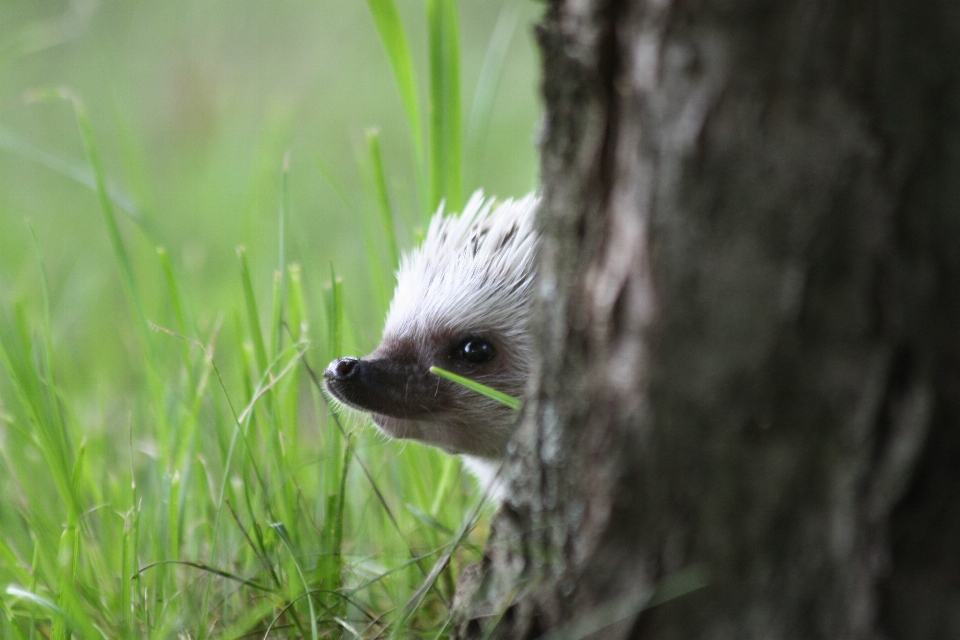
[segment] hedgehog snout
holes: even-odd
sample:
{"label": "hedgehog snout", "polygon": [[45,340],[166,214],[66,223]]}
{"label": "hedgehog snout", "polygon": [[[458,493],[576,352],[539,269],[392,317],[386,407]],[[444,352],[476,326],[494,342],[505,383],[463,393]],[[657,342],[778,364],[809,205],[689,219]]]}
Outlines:
{"label": "hedgehog snout", "polygon": [[426,368],[414,362],[399,362],[390,358],[372,357],[363,358],[345,357],[332,361],[323,374],[327,389],[336,399],[356,409],[399,418],[420,418],[444,410],[445,395],[438,392],[437,379],[428,373]]}
{"label": "hedgehog snout", "polygon": [[344,357],[335,360],[329,365],[324,374],[326,379],[344,380],[353,376],[357,373],[360,360],[354,357]]}
{"label": "hedgehog snout", "polygon": [[365,409],[367,408],[359,404],[355,396],[357,395],[354,387],[358,386],[356,378],[358,378],[362,367],[360,358],[352,357],[342,357],[331,362],[324,372],[325,385],[328,392],[338,400],[356,408]]}
{"label": "hedgehog snout", "polygon": [[325,385],[329,393],[338,400],[350,406],[364,410],[370,410],[369,403],[364,396],[368,395],[365,388],[363,372],[364,367],[362,359],[354,357],[343,357],[334,360],[330,363],[324,372]]}

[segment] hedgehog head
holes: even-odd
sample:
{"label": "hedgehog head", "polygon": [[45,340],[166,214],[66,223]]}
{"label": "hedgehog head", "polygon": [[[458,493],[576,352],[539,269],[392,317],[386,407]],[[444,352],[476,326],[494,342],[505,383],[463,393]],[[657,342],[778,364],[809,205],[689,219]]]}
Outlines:
{"label": "hedgehog head", "polygon": [[508,438],[515,428],[516,412],[495,401],[428,372],[434,365],[516,397],[523,395],[531,358],[529,321],[538,237],[534,228],[534,214],[538,201],[534,196],[497,203],[478,192],[472,196],[460,216],[444,216],[441,208],[433,218],[422,246],[404,258],[398,272],[396,288],[379,348],[364,358],[341,358],[332,362],[324,374],[328,391],[336,400],[352,408],[371,413],[375,425],[390,437],[416,439],[450,452],[492,461],[502,458]]}

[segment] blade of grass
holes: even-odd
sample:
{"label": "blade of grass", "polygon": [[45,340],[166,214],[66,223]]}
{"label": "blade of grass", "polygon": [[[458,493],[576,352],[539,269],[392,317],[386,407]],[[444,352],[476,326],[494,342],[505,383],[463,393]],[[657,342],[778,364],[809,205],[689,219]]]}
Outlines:
{"label": "blade of grass", "polygon": [[312,640],[318,640],[317,616],[316,615],[312,597],[310,597],[310,586],[306,579],[290,538],[284,525],[279,523],[271,523],[269,526],[275,530],[289,553],[303,585],[310,613],[310,628]]}
{"label": "blade of grass", "polygon": [[58,578],[56,588],[56,598],[58,607],[65,615],[61,618],[56,618],[53,632],[54,638],[61,637],[65,640],[68,636],[68,628],[73,627],[85,638],[103,638],[102,634],[97,632],[83,607],[75,586],[77,575],[77,568],[79,552],[80,534],[75,523],[70,523],[63,530],[58,551]]}
{"label": "blade of grass", "polygon": [[237,527],[241,532],[250,549],[254,553],[264,570],[270,577],[275,587],[278,589],[282,588],[283,584],[268,557],[268,552],[264,543],[260,528],[255,526],[252,529],[257,539],[256,543],[243,525],[238,515],[229,500],[225,502],[232,516]]}
{"label": "blade of grass", "polygon": [[448,456],[444,461],[440,480],[438,483],[435,495],[429,512],[432,517],[436,517],[447,496],[453,484],[453,481],[460,467],[458,458],[454,456]]}
{"label": "blade of grass", "polygon": [[519,3],[511,0],[502,7],[490,39],[474,94],[467,122],[467,132],[466,139],[467,155],[471,163],[471,179],[477,172],[482,160],[484,144],[488,131],[494,100],[510,46],[519,20]]}
{"label": "blade of grass", "polygon": [[274,330],[272,334],[273,347],[270,355],[275,358],[282,348],[283,319],[284,304],[286,300],[286,236],[285,231],[287,218],[290,210],[289,178],[291,158],[289,150],[284,154],[281,176],[281,192],[278,227],[278,259],[277,272],[279,276],[279,282],[275,289],[274,320]]}
{"label": "blade of grass", "polygon": [[519,410],[521,406],[521,400],[486,386],[482,384],[437,367],[433,366],[428,370],[436,375],[451,381],[499,402],[512,409]]}
{"label": "blade of grass", "polygon": [[271,359],[275,359],[282,349],[283,339],[284,285],[285,280],[284,273],[279,270],[275,270],[272,293],[270,337],[271,341],[269,354]]}
{"label": "blade of grass", "polygon": [[112,247],[120,268],[124,290],[134,311],[135,319],[140,330],[144,348],[150,344],[147,338],[146,321],[132,265],[123,240],[113,208],[113,204],[107,189],[105,175],[98,150],[95,144],[91,124],[82,100],[70,91],[63,89],[58,93],[61,98],[68,101],[72,106],[81,137],[93,175],[96,190]]}
{"label": "blade of grass", "polygon": [[422,157],[422,139],[416,83],[411,54],[399,14],[393,0],[368,0],[367,4],[373,18],[393,72],[407,117],[411,135],[418,158]]}
{"label": "blade of grass", "polygon": [[30,578],[30,573],[28,569],[22,565],[24,564],[9,545],[6,540],[0,538],[0,559],[3,562],[5,570],[13,573],[15,578],[23,583],[27,583]]}
{"label": "blade of grass", "polygon": [[0,627],[0,637],[10,637],[16,640],[28,640],[20,629],[19,625],[15,623],[16,616],[11,607],[4,600],[0,599],[0,609],[2,609],[4,614],[0,621],[4,623]]}
{"label": "blade of grass", "polygon": [[[131,542],[129,551],[130,559],[130,565],[123,568],[122,578],[129,574],[129,567],[137,567],[139,563],[140,523],[140,508],[134,463],[133,436],[133,425],[131,420],[128,431],[129,462],[130,470],[130,486],[131,506],[128,518]],[[129,612],[131,627],[134,614],[133,610],[139,603],[144,610],[146,605],[135,597],[140,593],[141,582],[138,576],[132,576],[130,587],[124,592],[128,595],[121,599],[125,609],[125,613]]]}
{"label": "blade of grass", "polygon": [[50,386],[53,382],[44,376],[47,365],[34,363],[32,356],[37,350],[29,334],[28,322],[21,305],[14,309],[15,315],[11,324],[5,317],[0,316],[0,363],[7,372],[21,406],[28,416],[33,428],[26,436],[40,452],[47,466],[49,475],[57,489],[71,519],[76,519],[82,510],[80,497],[75,493],[70,472],[74,456],[68,430],[62,415],[56,393]]}
{"label": "blade of grass", "polygon": [[[323,583],[336,591],[342,587],[344,526],[347,501],[347,480],[354,456],[353,440],[340,428],[324,439],[325,457],[330,461],[323,465],[321,473],[321,490],[324,497],[323,526],[320,533],[321,549],[328,550],[317,564],[317,570]],[[331,261],[330,270],[330,282],[324,291],[324,308],[327,331],[325,360],[342,355],[342,326],[344,315],[342,292],[342,284]],[[312,369],[304,358],[303,363],[308,375],[315,384],[310,387],[318,410],[318,417],[322,416],[328,426],[331,418],[335,419]],[[333,609],[338,612],[343,605],[339,603],[332,603]],[[319,412],[321,406],[326,410]]]}
{"label": "blade of grass", "polygon": [[[362,226],[364,233],[364,246],[367,256],[367,263],[371,265],[370,272],[373,287],[380,305],[379,311],[385,310],[389,302],[386,280],[382,269],[372,267],[381,263],[381,257],[377,247],[372,229],[372,225],[367,222],[368,216],[362,215],[359,209],[349,198],[341,186],[320,159],[316,159],[315,164],[323,177],[334,190],[339,199],[348,210],[354,221]],[[333,355],[339,355],[338,351]]]}
{"label": "blade of grass", "polygon": [[115,257],[120,268],[121,280],[126,297],[133,312],[138,338],[145,357],[145,371],[159,433],[159,440],[166,446],[170,446],[170,426],[164,400],[163,381],[157,370],[153,343],[151,339],[148,324],[131,262],[123,240],[107,187],[106,178],[85,106],[79,96],[66,89],[61,89],[56,95],[72,105],[81,138],[94,179],[101,210]]}
{"label": "blade of grass", "polygon": [[287,276],[290,284],[289,291],[289,316],[288,321],[290,336],[293,340],[298,342],[308,339],[309,317],[305,301],[302,282],[302,267],[295,263],[287,266]]}
{"label": "blade of grass", "polygon": [[91,627],[80,623],[53,602],[48,599],[14,585],[8,585],[5,590],[5,594],[14,598],[26,601],[38,607],[52,615],[55,622],[55,629],[58,621],[67,628],[83,633],[83,637],[97,638],[102,636]]}
{"label": "blade of grass", "polygon": [[454,553],[460,546],[475,526],[486,501],[485,495],[480,498],[467,518],[463,521],[459,530],[449,543],[446,550],[433,566],[430,572],[414,594],[408,601],[394,625],[394,630],[391,637],[398,637],[406,623],[418,608],[429,591],[436,588],[435,583],[443,571],[447,568]]}
{"label": "blade of grass", "polygon": [[[268,430],[263,443],[269,446],[275,468],[281,471],[288,466],[288,451],[285,445],[284,410],[283,400],[289,387],[296,386],[297,376],[299,369],[295,367],[277,386],[271,394],[271,409],[268,413]],[[285,274],[278,269],[274,274],[272,321],[269,333],[272,338],[271,351],[272,362],[276,362],[282,352],[285,304]],[[290,521],[296,510],[296,497],[293,483],[281,482],[274,490],[274,497],[271,501],[276,504],[282,520]],[[296,415],[294,410],[290,423],[291,427],[296,424]]]}
{"label": "blade of grass", "polygon": [[[219,369],[213,360],[211,354],[207,353],[217,380],[233,419],[233,427],[231,439],[224,461],[223,474],[216,499],[215,515],[213,527],[213,544],[210,554],[214,557],[219,538],[216,534],[219,529],[232,464],[237,443],[242,439],[248,454],[248,460],[252,467],[260,486],[266,488],[262,476],[253,458],[253,449],[248,438],[248,430],[253,411],[261,397],[271,391],[275,385],[285,377],[302,358],[304,351],[299,349],[297,356],[275,375],[268,369],[264,374],[260,384],[255,391],[248,393],[250,400],[246,407],[238,414],[230,398],[226,385]],[[207,582],[202,600],[201,619],[206,619],[209,603],[210,591],[209,582]],[[268,515],[273,519],[267,502]],[[294,345],[293,349],[302,345]]]}
{"label": "blade of grass", "polygon": [[[43,324],[41,333],[43,341],[43,357],[36,359],[37,372],[43,389],[49,394],[47,402],[48,408],[45,414],[52,424],[49,425],[59,437],[51,437],[51,442],[56,441],[61,449],[61,457],[64,464],[73,456],[70,434],[66,420],[58,398],[54,368],[54,352],[51,339],[51,318],[49,284],[46,267],[41,253],[38,239],[32,225],[27,223],[38,259],[43,307]],[[76,468],[80,461],[78,456],[74,461],[74,473],[71,479],[71,496],[73,501],[70,505],[77,511],[72,511],[71,519],[79,516],[80,498]],[[21,335],[26,335],[25,331],[21,330]],[[23,316],[19,316],[24,324]]]}
{"label": "blade of grass", "polygon": [[441,202],[445,200],[447,211],[459,211],[462,205],[462,137],[460,80],[459,28],[455,0],[426,0],[430,76],[429,163],[428,176],[430,197],[427,216],[438,208]]}
{"label": "blade of grass", "polygon": [[420,111],[417,96],[417,89],[411,53],[399,13],[393,0],[368,0],[367,4],[373,18],[393,72],[408,121],[416,162],[418,181],[422,183],[423,169],[423,146]]}
{"label": "blade of grass", "polygon": [[268,370],[268,361],[266,348],[263,338],[257,305],[248,263],[246,256],[246,249],[241,246],[236,249],[240,267],[242,284],[250,337],[253,345],[259,376]]}
{"label": "blade of grass", "polygon": [[454,532],[429,514],[421,510],[415,505],[408,503],[406,505],[407,510],[411,513],[420,521],[438,532],[448,536],[452,536]]}
{"label": "blade of grass", "polygon": [[[173,268],[167,250],[163,247],[157,247],[157,253],[168,289],[170,302],[176,324],[177,330],[181,335],[186,335],[186,325],[183,312],[182,298],[179,289]],[[183,359],[185,367],[189,368],[189,345],[187,341],[182,341]]]}
{"label": "blade of grass", "polygon": [[342,291],[342,280],[338,278],[332,262],[330,262],[330,285],[326,293],[326,305],[328,334],[327,339],[329,359],[341,356],[343,352],[343,314]]}
{"label": "blade of grass", "polygon": [[346,492],[348,476],[354,452],[351,440],[345,440],[344,445],[343,459],[341,465],[342,472],[339,484],[339,490],[333,524],[331,552],[335,559],[336,574],[334,577],[338,590],[342,585],[343,547],[344,517],[344,512],[347,500]]}
{"label": "blade of grass", "polygon": [[207,573],[230,580],[259,591],[268,592],[272,592],[273,588],[261,584],[253,580],[247,579],[230,572],[198,562],[183,560],[167,560],[149,563],[139,568],[136,575],[138,576],[153,568],[168,565],[177,565],[195,568]]}
{"label": "blade of grass", "polygon": [[375,190],[383,233],[387,245],[389,262],[386,271],[392,274],[397,268],[399,264],[399,252],[394,222],[394,213],[390,203],[380,145],[379,131],[371,128],[367,133],[368,146],[372,165]]}

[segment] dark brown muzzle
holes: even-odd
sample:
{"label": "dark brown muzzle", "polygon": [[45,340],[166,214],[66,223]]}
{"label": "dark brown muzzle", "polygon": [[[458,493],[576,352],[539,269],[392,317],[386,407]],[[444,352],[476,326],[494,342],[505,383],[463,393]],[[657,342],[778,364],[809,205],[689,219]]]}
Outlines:
{"label": "dark brown muzzle", "polygon": [[416,363],[400,363],[385,359],[362,359],[346,357],[335,360],[329,365],[324,374],[327,389],[338,400],[356,409],[403,419],[422,419],[443,409],[445,404],[444,381],[430,374],[426,368]]}

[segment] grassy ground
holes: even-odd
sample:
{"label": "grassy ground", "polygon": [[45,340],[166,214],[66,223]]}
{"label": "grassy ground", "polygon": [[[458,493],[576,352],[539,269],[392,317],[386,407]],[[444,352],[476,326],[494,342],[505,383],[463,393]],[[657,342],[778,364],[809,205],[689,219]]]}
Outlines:
{"label": "grassy ground", "polygon": [[431,210],[441,198],[456,206],[478,185],[500,196],[522,195],[535,186],[536,61],[529,24],[538,7],[518,0],[479,3],[304,0],[168,0],[164,2],[0,0],[0,638],[443,637],[457,570],[478,557],[489,512],[455,460],[417,444],[386,442],[361,421],[332,415],[313,379],[336,355],[365,353],[376,345],[399,252],[415,243]]}

